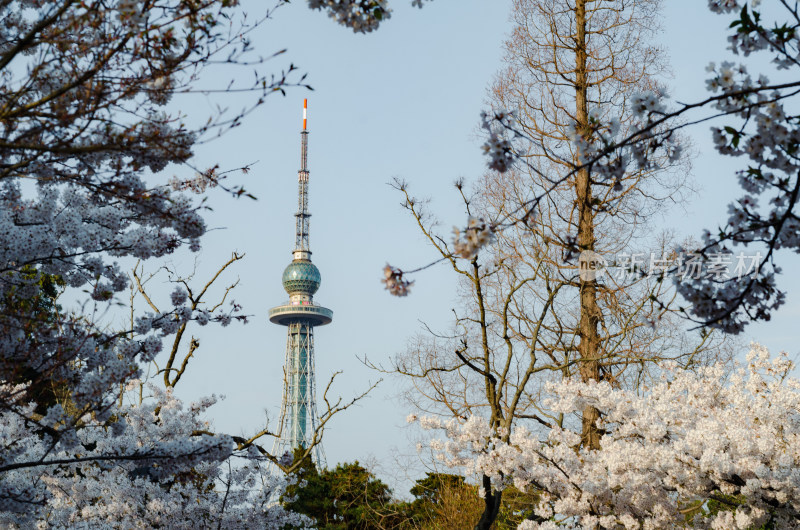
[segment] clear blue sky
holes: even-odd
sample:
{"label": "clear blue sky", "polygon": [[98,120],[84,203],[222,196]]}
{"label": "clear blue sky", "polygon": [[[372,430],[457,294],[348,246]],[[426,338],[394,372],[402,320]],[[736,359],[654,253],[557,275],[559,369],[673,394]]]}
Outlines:
{"label": "clear blue sky", "polygon": [[[465,220],[451,185],[456,178],[477,179],[486,167],[475,132],[487,85],[499,65],[500,45],[508,29],[509,0],[435,0],[419,10],[400,0],[393,0],[394,16],[374,34],[356,35],[298,1],[284,7],[253,37],[255,47],[264,55],[285,47],[289,51],[273,63],[276,71],[291,61],[307,73],[314,92],[293,88],[286,97],[275,95],[228,135],[197,150],[197,165],[208,166],[218,162],[223,170],[259,160],[241,181],[259,201],[235,200],[217,192],[211,195],[210,231],[200,255],[200,280],[236,250],[248,255],[227,277],[242,280],[234,296],[253,317],[250,324],[194,330],[202,344],[177,390],[187,400],[214,393],[228,396],[211,410],[216,429],[244,435],[262,429],[266,412],[275,426],[280,406],[285,328],[267,323],[267,310],[288,298],[279,281],[293,246],[302,98],[309,97],[311,246],[314,260],[322,274],[322,286],[314,299],[334,311],[334,322],[316,332],[318,393],[333,371],[344,371],[331,392],[347,399],[381,377],[358,362],[361,355],[383,363],[399,352],[424,321],[439,329],[447,325],[455,299],[455,279],[443,265],[417,276],[412,296],[402,299],[390,297],[379,283],[385,262],[410,269],[436,258],[399,204],[401,198],[385,184],[395,177],[406,179],[418,195],[432,197],[445,231]],[[326,432],[325,445],[329,464],[355,460],[379,462],[378,473],[404,494],[408,484],[393,468],[392,452],[413,453],[412,434],[403,420],[409,411],[396,396],[399,382],[388,379],[364,401],[335,419]],[[725,20],[708,14],[705,1],[665,0],[663,43],[669,51],[675,76],[670,83],[677,100],[696,100],[703,95],[706,63],[726,57],[724,37]],[[691,131],[698,153],[693,170],[701,191],[688,206],[665,217],[663,224],[689,236],[724,219],[727,201],[737,194],[731,163],[713,154],[705,125]],[[792,285],[787,305],[769,325],[752,326],[747,335],[774,349],[796,353],[791,324],[797,320],[800,289]],[[207,104],[201,97],[178,101],[188,114],[208,112]],[[194,258],[181,254],[172,261],[183,270],[191,269]],[[260,0],[243,1],[246,10],[262,9]],[[786,271],[798,263],[783,257]],[[171,289],[163,285],[164,300]]]}

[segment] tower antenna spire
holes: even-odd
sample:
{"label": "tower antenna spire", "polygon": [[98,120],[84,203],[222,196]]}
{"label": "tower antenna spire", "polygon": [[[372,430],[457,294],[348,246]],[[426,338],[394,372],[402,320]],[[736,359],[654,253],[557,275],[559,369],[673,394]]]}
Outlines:
{"label": "tower antenna spire", "polygon": [[308,211],[308,194],[309,174],[307,161],[308,155],[307,105],[307,99],[304,99],[303,108],[303,128],[301,132],[301,167],[298,173],[298,212],[295,214],[296,218],[296,231],[295,260],[300,253],[306,259],[310,259],[309,234],[310,214]]}
{"label": "tower antenna spire", "polygon": [[[273,448],[273,454],[280,456],[286,453],[292,454],[298,448],[308,448],[314,440],[319,423],[316,407],[314,328],[331,323],[333,314],[331,310],[314,303],[313,296],[320,287],[321,277],[319,270],[311,261],[311,253],[309,245],[309,217],[308,207],[309,173],[307,164],[308,146],[307,113],[307,99],[303,101],[303,128],[301,132],[301,167],[298,173],[298,211],[296,215],[296,241],[292,261],[285,269],[282,278],[283,286],[291,300],[269,310],[269,320],[273,323],[288,327],[284,369],[284,386],[280,417],[279,435]],[[317,444],[311,453],[312,459],[319,467],[325,467],[325,455],[321,445]]]}

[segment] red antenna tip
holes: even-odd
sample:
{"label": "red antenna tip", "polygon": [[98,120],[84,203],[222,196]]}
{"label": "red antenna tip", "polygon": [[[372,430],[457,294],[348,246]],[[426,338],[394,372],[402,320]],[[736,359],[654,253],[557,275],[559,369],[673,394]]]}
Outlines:
{"label": "red antenna tip", "polygon": [[303,106],[303,130],[307,130],[307,99],[304,99]]}

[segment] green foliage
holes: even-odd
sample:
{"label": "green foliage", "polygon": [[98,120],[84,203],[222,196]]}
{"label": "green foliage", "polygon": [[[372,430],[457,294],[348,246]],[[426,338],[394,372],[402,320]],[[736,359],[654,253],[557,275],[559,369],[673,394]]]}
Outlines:
{"label": "green foliage", "polygon": [[287,509],[314,518],[320,530],[363,530],[377,528],[398,528],[392,504],[391,489],[357,462],[340,464],[334,469],[318,470],[308,457],[296,474],[299,483],[288,487],[283,500]]}
{"label": "green foliage", "polygon": [[415,486],[411,488],[410,493],[417,499],[413,502],[424,503],[438,503],[441,498],[441,492],[443,488],[451,487],[464,487],[466,483],[464,476],[440,473],[426,473],[426,478],[416,480]]}
{"label": "green foliage", "polygon": [[[34,267],[26,266],[12,274],[7,281],[16,281],[21,283],[6,289],[0,303],[2,310],[0,314],[0,332],[18,334],[21,330],[20,347],[20,355],[40,346],[41,335],[47,336],[52,329],[59,325],[59,316],[63,308],[56,302],[66,286],[61,276],[42,274]],[[54,379],[23,363],[19,364],[13,372],[11,382],[29,384],[25,399],[36,402],[36,414],[44,414],[50,406],[59,403],[69,410],[69,395],[68,382]]]}
{"label": "green foliage", "polygon": [[[709,499],[699,499],[689,503],[684,509],[686,525],[691,527],[693,519],[698,516],[705,517],[710,517],[715,516],[720,512],[735,510],[737,507],[746,505],[746,498],[742,495],[726,495],[718,491],[710,495]],[[749,530],[778,530],[771,517],[765,524],[759,527],[754,527]]]}
{"label": "green foliage", "polygon": [[512,485],[505,488],[503,491],[501,507],[497,519],[495,523],[498,529],[507,530],[516,529],[524,520],[533,520],[541,522],[543,521],[534,514],[534,509],[539,501],[539,495],[534,492],[528,492],[520,490]]}
{"label": "green foliage", "polygon": [[437,519],[441,518],[440,508],[447,502],[453,492],[469,488],[463,476],[441,473],[426,473],[426,477],[416,481],[410,492],[416,499],[406,507],[406,517],[409,522],[425,528],[435,528]]}
{"label": "green foliage", "polygon": [[[295,475],[297,483],[288,487],[283,502],[286,508],[314,519],[321,530],[370,529],[397,530],[423,529],[428,530],[459,530],[473,527],[483,509],[483,503],[478,495],[476,486],[468,483],[463,476],[441,473],[427,473],[424,478],[418,479],[410,491],[414,498],[411,502],[393,500],[389,487],[357,462],[337,465],[335,469],[318,470],[308,457]],[[504,490],[502,506],[494,528],[499,530],[514,529],[525,519],[535,519],[533,509],[538,499],[537,494],[524,492],[510,486]],[[299,458],[301,454],[298,450],[294,457]]]}
{"label": "green foliage", "polygon": [[[3,316],[12,315],[17,318],[23,315],[27,316],[26,323],[22,327],[28,336],[39,326],[56,323],[61,308],[56,302],[65,287],[65,281],[59,276],[42,274],[35,268],[31,266],[25,266],[20,271],[16,271],[8,277],[30,283],[6,289],[2,300]],[[36,292],[31,292],[32,288]]]}
{"label": "green foliage", "polygon": [[[416,499],[408,505],[406,521],[415,528],[436,529],[444,529],[470,527],[478,520],[483,509],[483,503],[478,495],[476,486],[467,483],[464,476],[440,473],[427,473],[425,478],[417,480],[415,486],[409,491]],[[533,510],[538,501],[538,495],[519,490],[513,486],[508,486],[503,491],[501,508],[493,527],[499,530],[516,529],[525,519],[537,520]]]}

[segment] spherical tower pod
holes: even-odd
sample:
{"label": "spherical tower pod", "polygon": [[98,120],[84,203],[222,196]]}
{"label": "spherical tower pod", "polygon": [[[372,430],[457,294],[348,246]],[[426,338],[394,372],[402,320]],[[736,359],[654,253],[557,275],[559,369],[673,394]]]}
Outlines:
{"label": "spherical tower pod", "polygon": [[288,326],[295,323],[303,323],[313,326],[319,326],[329,324],[332,320],[333,313],[329,309],[316,305],[313,301],[313,296],[319,289],[321,282],[321,276],[317,267],[309,259],[293,260],[286,268],[282,276],[283,287],[290,296],[290,302],[271,309],[269,313],[269,318],[271,322],[281,325]]}
{"label": "spherical tower pod", "polygon": [[317,292],[321,283],[321,275],[319,269],[309,260],[295,260],[290,263],[283,272],[282,279],[283,286],[287,293],[291,295],[296,294],[304,294],[311,296]]}

